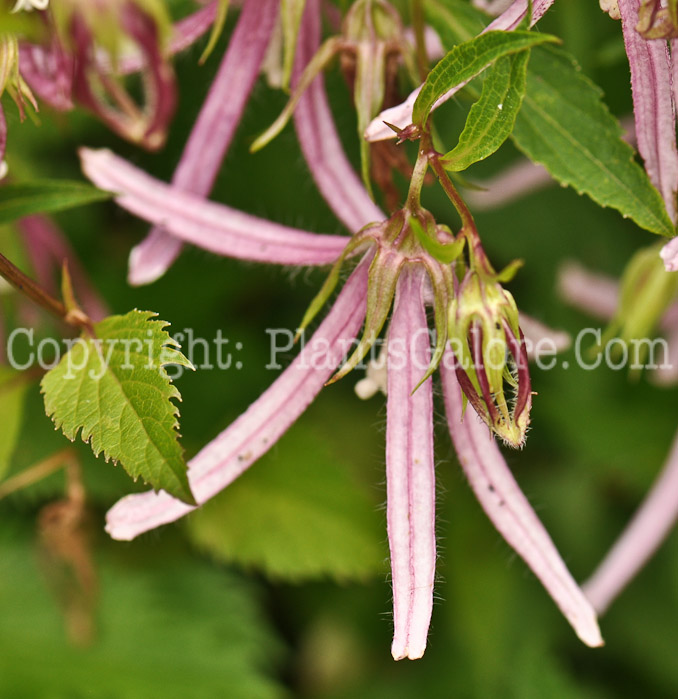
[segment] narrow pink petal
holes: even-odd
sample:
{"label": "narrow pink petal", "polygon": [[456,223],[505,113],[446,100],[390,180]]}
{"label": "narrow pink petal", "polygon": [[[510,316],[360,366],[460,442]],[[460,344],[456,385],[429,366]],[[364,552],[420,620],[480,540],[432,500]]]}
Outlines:
{"label": "narrow pink petal", "polygon": [[[326,94],[323,77],[320,73],[301,98],[294,114],[295,125],[300,145],[310,171],[323,197],[337,217],[341,220],[352,234],[369,223],[387,218],[372,200],[347,159],[333,121]],[[320,41],[320,13],[318,0],[308,0],[300,32],[295,62],[295,73],[296,79],[318,48]]]}
{"label": "narrow pink petal", "polygon": [[392,320],[388,337],[388,379],[386,457],[388,530],[391,558],[394,610],[394,633],[392,652],[394,659],[416,659],[424,655],[432,610],[436,555],[435,534],[435,485],[432,404],[432,378],[428,379],[412,394],[430,363],[430,343],[422,294],[423,276],[411,270],[402,274],[398,283]]}
{"label": "narrow pink petal", "polygon": [[[293,362],[248,410],[190,461],[188,475],[192,491],[198,503],[202,504],[225,488],[261,456],[267,452],[309,405],[338,366],[364,321],[367,275],[370,259],[361,262],[346,283],[327,316]],[[114,539],[131,540],[141,533],[178,519],[194,509],[162,492],[130,495],[122,499],[108,512],[106,530]]]}
{"label": "narrow pink petal", "polygon": [[71,98],[73,77],[73,60],[66,53],[55,37],[50,46],[43,46],[25,43],[21,44],[19,56],[21,74],[35,95],[40,101],[48,104],[53,108],[59,111],[67,111],[73,108],[73,103]]}
{"label": "narrow pink petal", "polygon": [[678,519],[678,437],[676,437],[664,468],[640,507],[629,524],[590,579],[584,584],[584,592],[598,612],[602,614],[630,581],[642,568],[664,540]]}
{"label": "narrow pink petal", "polygon": [[591,315],[607,321],[613,317],[617,310],[619,294],[619,285],[617,281],[604,275],[591,272],[576,262],[570,261],[562,265],[558,274],[558,290],[561,297],[569,304]]}
{"label": "narrow pink petal", "polygon": [[674,272],[678,271],[678,236],[667,243],[662,249],[660,253],[661,259],[663,260],[665,267],[668,272]]}
{"label": "narrow pink petal", "polygon": [[[279,0],[246,0],[226,52],[192,130],[171,183],[182,190],[206,197],[211,191],[225,155],[242,116],[245,106],[258,75],[278,14]],[[166,272],[181,250],[182,242],[156,225],[144,240],[133,249],[130,256],[129,283],[136,285],[150,283]]]}
{"label": "narrow pink petal", "polygon": [[73,248],[58,227],[47,217],[38,215],[21,218],[17,224],[26,242],[29,256],[38,281],[52,293],[58,293],[57,282],[61,277],[63,263],[67,261],[69,271],[73,284],[76,298],[90,318],[95,321],[101,320],[109,314],[109,309],[91,283]]}
{"label": "narrow pink petal", "polygon": [[468,411],[462,421],[462,395],[453,368],[453,358],[450,351],[441,364],[444,397],[449,429],[462,467],[479,502],[494,525],[507,542],[524,560],[544,586],[583,642],[592,647],[603,645],[594,610],[570,574],[549,536],[516,482],[507,464],[485,424],[478,420],[473,412]]}
{"label": "narrow pink petal", "polygon": [[618,0],[626,51],[630,67],[638,150],[643,158],[648,175],[663,197],[667,211],[672,221],[676,222],[676,193],[678,189],[678,152],[676,148],[675,115],[673,100],[670,56],[667,43],[663,40],[648,41],[642,38],[635,29],[638,19],[639,0]]}
{"label": "narrow pink petal", "polygon": [[185,242],[192,243],[217,254],[240,259],[291,265],[323,265],[335,261],[348,241],[348,237],[311,233],[277,224],[204,199],[198,196],[180,191],[152,177],[106,149],[98,150],[80,149],[83,170],[93,183],[103,189],[118,193],[116,200],[119,205],[151,223],[159,225]]}
{"label": "narrow pink petal", "polygon": [[[387,122],[399,128],[406,128],[412,121],[412,108],[422,86],[418,86],[408,97],[404,102],[381,112],[369,125],[365,132],[365,136],[368,141],[377,141],[395,138],[396,134],[384,123]],[[528,0],[515,0],[507,10],[484,29],[482,33],[489,31],[499,30],[510,31],[516,28],[524,18],[528,8]],[[533,7],[531,26],[535,24],[549,8],[555,0],[534,0]],[[448,100],[468,83],[464,82],[456,86],[439,98],[432,109],[435,109]]]}

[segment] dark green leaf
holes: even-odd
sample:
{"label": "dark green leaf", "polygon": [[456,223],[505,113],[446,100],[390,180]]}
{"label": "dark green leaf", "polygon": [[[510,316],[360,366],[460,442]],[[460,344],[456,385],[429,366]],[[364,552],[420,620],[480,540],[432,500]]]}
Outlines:
{"label": "dark green leaf", "polygon": [[634,159],[633,149],[623,140],[620,126],[603,101],[600,89],[582,74],[574,59],[564,51],[551,47],[540,47],[533,52],[528,73],[527,92],[513,132],[515,143],[530,159],[543,165],[559,181],[589,196],[600,205],[614,208],[635,221],[640,227],[664,236],[673,236],[674,230],[660,196],[641,167]]}
{"label": "dark green leaf", "polygon": [[435,102],[450,89],[473,78],[499,58],[543,43],[558,41],[556,37],[550,35],[524,31],[505,32],[501,31],[491,31],[480,35],[453,48],[430,72],[418,96],[413,108],[413,123],[420,126],[425,122]]}
{"label": "dark green leaf", "polygon": [[33,214],[55,212],[111,198],[112,194],[99,190],[92,186],[75,181],[57,180],[43,180],[20,184],[8,184],[0,187],[0,224],[9,222]]}
{"label": "dark green leaf", "polygon": [[[0,600],[4,631],[0,640],[0,696],[24,699],[43,697],[53,699],[193,699],[278,699],[288,695],[272,675],[282,649],[258,607],[256,586],[247,586],[236,576],[224,570],[215,570],[173,547],[155,545],[126,547],[113,544],[99,546],[96,556],[100,592],[95,617],[95,637],[90,647],[73,647],[66,634],[68,607],[61,611],[54,588],[54,568],[39,564],[34,541],[5,520],[0,543]],[[67,599],[73,600],[74,590],[68,590]]]}

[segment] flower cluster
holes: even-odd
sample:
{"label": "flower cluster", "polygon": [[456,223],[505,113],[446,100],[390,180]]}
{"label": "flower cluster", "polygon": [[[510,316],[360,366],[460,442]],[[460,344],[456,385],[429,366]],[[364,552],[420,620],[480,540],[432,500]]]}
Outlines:
{"label": "flower cluster", "polygon": [[[365,399],[382,387],[387,407],[386,444],[387,521],[393,589],[393,658],[420,658],[425,651],[432,612],[437,551],[435,535],[434,374],[441,383],[448,428],[462,468],[477,499],[499,532],[535,573],[584,644],[603,644],[596,618],[656,548],[678,515],[678,446],[637,517],[584,589],[578,586],[514,478],[495,439],[517,449],[525,444],[533,398],[525,336],[544,331],[522,315],[506,286],[520,267],[520,260],[497,272],[487,255],[472,214],[447,171],[427,114],[415,124],[416,103],[428,83],[416,88],[404,102],[393,107],[400,77],[416,83],[427,75],[426,34],[414,3],[412,31],[388,0],[355,0],[342,19],[334,6],[326,6],[334,35],[322,42],[322,1],[243,0],[233,33],[169,184],[159,181],[108,150],[81,149],[82,170],[96,186],[114,193],[118,205],[152,225],[147,237],[129,254],[129,282],[140,286],[165,275],[186,243],[239,260],[294,266],[329,266],[329,274],[300,324],[303,331],[323,312],[348,266],[352,270],[312,336],[294,360],[247,410],[189,462],[188,479],[198,507],[229,485],[277,442],[323,388],[349,374],[383,335],[383,375],[369,372],[356,391]],[[119,135],[151,151],[163,146],[178,98],[170,57],[210,30],[217,37],[225,4],[215,0],[173,25],[162,0],[62,0],[17,0],[10,11],[23,12],[33,30],[23,37],[0,33],[0,94],[8,92],[24,118],[26,104],[65,110],[82,105]],[[253,144],[253,151],[264,146],[293,119],[301,150],[317,188],[350,235],[323,235],[273,223],[208,199],[261,71],[276,73],[291,97],[279,117]],[[677,222],[678,162],[675,85],[678,20],[675,2],[615,0],[602,3],[611,16],[620,20],[631,71],[636,139],[648,176],[660,194],[671,222]],[[677,237],[661,248],[641,251],[630,264],[620,287],[570,265],[560,283],[566,299],[606,316],[625,338],[643,337],[658,323],[678,347],[676,312],[678,241]],[[196,509],[162,491],[126,496],[108,512],[106,529],[114,539],[128,540]],[[360,143],[361,177],[351,167],[335,126],[321,73],[336,56],[354,99]],[[46,280],[57,256],[70,256],[60,236],[43,218],[28,218],[22,224],[35,267]],[[536,24],[554,0],[517,0],[483,6],[501,11],[482,33],[512,31]],[[377,142],[396,137],[417,141],[416,162],[402,167],[410,181],[406,198],[399,200]],[[441,225],[421,203],[421,193],[432,172],[452,205],[458,225]],[[101,305],[76,266],[75,271],[92,316],[101,315]],[[7,126],[0,106],[0,180],[6,173]],[[431,111],[458,93],[478,71],[431,101]],[[388,214],[375,203],[372,181],[383,188]],[[532,172],[510,179],[533,187],[543,177]],[[142,99],[124,79],[133,73],[141,76]],[[344,348],[359,337],[354,352],[345,357]],[[393,160],[401,166],[407,158],[400,150]]]}
{"label": "flower cluster", "polygon": [[[419,658],[424,652],[432,609],[436,553],[432,374],[438,367],[443,388],[448,424],[461,464],[478,499],[498,530],[534,571],[584,642],[593,646],[602,643],[593,610],[565,567],[550,539],[513,477],[490,431],[516,446],[522,444],[529,420],[531,389],[515,302],[503,286],[518,266],[496,273],[485,255],[474,221],[445,173],[431,141],[422,141],[405,206],[388,217],[379,210],[349,164],[334,125],[317,65],[320,40],[320,2],[307,0],[298,35],[292,80],[294,117],[301,148],[319,190],[353,237],[320,235],[284,227],[206,200],[272,36],[279,3],[268,0],[269,12],[260,13],[261,2],[246,0],[226,53],[170,185],[158,181],[108,151],[81,151],[84,172],[97,186],[115,192],[118,204],[153,224],[151,235],[132,252],[129,277],[138,284],[162,275],[185,242],[240,259],[299,265],[335,265],[301,325],[306,326],[319,312],[338,283],[341,268],[349,258],[360,259],[325,317],[295,360],[247,411],[189,462],[189,483],[199,505],[221,491],[265,453],[302,413],[324,385],[345,375],[356,365],[386,326],[387,422],[386,449],[387,511],[394,603],[393,658]],[[108,514],[107,531],[116,539],[127,539],[188,514],[194,509],[162,492],[124,497]],[[428,168],[432,168],[463,220],[456,236],[421,207],[419,195]],[[375,30],[359,34],[356,55],[384,55],[386,36]],[[426,307],[432,307],[437,340],[431,352]],[[330,38],[324,47],[344,45],[355,32],[349,21],[335,45]],[[342,350],[364,327],[356,351],[346,359]],[[382,61],[368,84],[384,80],[390,69]],[[519,23],[523,13],[516,2],[507,15]],[[362,77],[355,101],[361,104],[367,78]],[[512,387],[517,395],[511,408],[504,392]],[[357,61],[356,75],[376,65]],[[332,362],[309,361],[319,351]],[[387,19],[386,3],[374,4]],[[368,112],[380,106],[374,98]]]}

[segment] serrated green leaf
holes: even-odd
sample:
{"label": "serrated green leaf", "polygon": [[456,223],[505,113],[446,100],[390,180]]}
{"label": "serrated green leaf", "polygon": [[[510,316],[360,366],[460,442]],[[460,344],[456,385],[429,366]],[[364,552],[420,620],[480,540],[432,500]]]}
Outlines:
{"label": "serrated green leaf", "polygon": [[603,101],[601,90],[582,74],[574,59],[568,53],[553,47],[541,47],[534,50],[528,71],[527,92],[513,132],[513,138],[517,146],[532,160],[543,165],[559,181],[587,195],[600,205],[614,208],[633,220],[641,227],[663,236],[673,236],[674,230],[661,197],[642,168],[634,159],[633,149],[623,140],[621,128]]}
{"label": "serrated green leaf", "polygon": [[284,648],[260,609],[257,585],[247,584],[231,571],[216,569],[170,545],[155,541],[152,546],[136,543],[128,548],[104,541],[96,550],[96,564],[101,588],[96,614],[94,639],[90,647],[75,647],[67,641],[64,615],[48,583],[55,570],[39,564],[34,537],[5,518],[0,536],[0,609],[4,630],[0,640],[0,696],[23,699],[43,697],[53,699],[194,699],[280,699],[289,695],[274,674]]}
{"label": "serrated green leaf", "polygon": [[41,383],[46,412],[69,439],[74,440],[80,430],[83,441],[90,443],[94,453],[119,462],[134,479],[140,476],[145,482],[190,504],[195,504],[187,479],[183,451],[178,441],[178,410],[172,399],[180,399],[180,393],[172,383],[164,366],[174,364],[192,368],[191,364],[177,349],[178,345],[165,330],[167,323],[159,320],[149,320],[157,314],[134,310],[122,316],[110,316],[94,326],[96,338],[83,337],[64,355],[58,365],[44,376]]}
{"label": "serrated green leaf", "polygon": [[436,101],[450,89],[469,80],[479,74],[495,61],[503,56],[518,52],[543,43],[558,41],[557,37],[546,34],[518,30],[513,32],[493,31],[487,32],[452,48],[448,53],[430,72],[415,102],[413,109],[413,123],[419,126],[423,125]]}
{"label": "serrated green leaf", "polygon": [[20,184],[7,184],[0,188],[0,224],[9,222],[33,214],[55,212],[112,198],[112,193],[104,192],[90,185],[75,181],[59,180],[39,180]]}
{"label": "serrated green leaf", "polygon": [[9,468],[11,459],[15,449],[20,430],[23,413],[25,396],[28,383],[19,371],[0,365],[0,479],[2,479]]}
{"label": "serrated green leaf", "polygon": [[456,147],[443,156],[442,161],[445,168],[451,171],[462,171],[474,163],[484,159],[495,153],[510,135],[512,131],[525,94],[527,69],[530,51],[526,50],[516,54],[503,57],[496,61],[484,79],[481,96],[472,106]]}
{"label": "serrated green leaf", "polygon": [[267,455],[222,493],[195,512],[188,521],[189,534],[194,543],[220,560],[262,570],[271,577],[297,582],[327,576],[343,579],[361,579],[384,572],[383,525],[374,506],[343,464],[334,459],[324,442],[307,429],[295,426],[284,438],[274,454]]}

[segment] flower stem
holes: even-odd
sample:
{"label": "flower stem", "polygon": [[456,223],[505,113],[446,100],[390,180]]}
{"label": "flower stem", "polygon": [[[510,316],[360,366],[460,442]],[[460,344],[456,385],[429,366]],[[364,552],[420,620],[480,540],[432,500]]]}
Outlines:
{"label": "flower stem", "polygon": [[421,0],[411,0],[411,19],[415,37],[415,41],[417,66],[422,83],[428,74],[429,69],[425,43],[424,29],[425,25],[423,8],[423,4]]}
{"label": "flower stem", "polygon": [[52,296],[36,282],[25,274],[0,252],[0,275],[19,291],[47,311],[63,320],[70,325],[78,327],[91,327],[91,322],[81,310],[71,311],[60,301]]}

